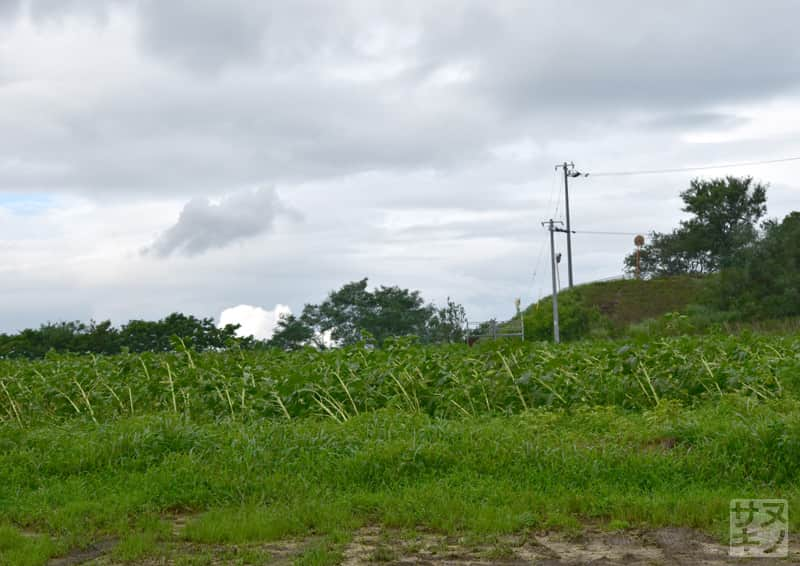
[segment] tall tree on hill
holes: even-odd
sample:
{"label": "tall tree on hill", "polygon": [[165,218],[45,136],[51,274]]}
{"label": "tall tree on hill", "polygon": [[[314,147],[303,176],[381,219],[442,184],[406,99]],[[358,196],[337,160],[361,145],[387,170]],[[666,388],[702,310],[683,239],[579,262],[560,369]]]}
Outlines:
{"label": "tall tree on hill", "polygon": [[763,236],[757,243],[741,252],[734,267],[722,271],[717,295],[720,308],[736,311],[747,318],[777,318],[800,315],[800,212],[795,211],[785,217],[782,222],[771,220],[765,223]]}
{"label": "tall tree on hill", "polygon": [[[693,215],[687,220],[681,221],[679,227],[670,233],[653,233],[649,244],[642,248],[640,258],[641,273],[646,277],[666,275],[711,273],[732,265],[741,250],[754,243],[758,235],[757,224],[766,212],[766,186],[756,182],[750,177],[728,177],[707,180],[696,179],[691,182],[690,188],[680,194],[684,204],[683,211]],[[636,263],[636,254],[631,254],[625,258],[626,271],[634,272]]]}

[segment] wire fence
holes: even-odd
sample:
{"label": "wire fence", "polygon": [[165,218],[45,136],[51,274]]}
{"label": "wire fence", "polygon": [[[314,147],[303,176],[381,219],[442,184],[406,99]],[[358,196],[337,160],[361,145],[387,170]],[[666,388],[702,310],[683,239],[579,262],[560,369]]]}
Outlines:
{"label": "wire fence", "polygon": [[504,322],[499,322],[495,319],[491,319],[487,321],[475,322],[467,321],[465,327],[465,341],[471,345],[480,339],[490,339],[495,340],[499,338],[519,338],[524,341],[525,336],[524,325],[524,321],[523,316],[519,315],[510,321]]}

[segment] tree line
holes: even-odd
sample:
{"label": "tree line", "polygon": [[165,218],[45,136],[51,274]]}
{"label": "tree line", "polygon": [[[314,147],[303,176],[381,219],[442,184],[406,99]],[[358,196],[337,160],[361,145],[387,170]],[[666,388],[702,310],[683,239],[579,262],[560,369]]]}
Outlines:
{"label": "tree line", "polygon": [[50,351],[63,352],[105,354],[109,355],[124,352],[162,352],[185,347],[199,351],[224,349],[233,347],[243,349],[274,348],[292,350],[304,347],[325,348],[348,345],[361,342],[379,347],[388,337],[416,335],[423,344],[462,341],[466,317],[464,308],[448,298],[444,307],[425,302],[419,292],[394,286],[382,286],[369,291],[367,278],[351,282],[332,292],[320,304],[306,304],[300,316],[289,315],[281,318],[272,337],[265,341],[254,338],[237,336],[239,325],[216,326],[213,318],[198,318],[180,313],[173,313],[158,321],[132,320],[118,328],[109,320],[85,323],[78,321],[49,323],[10,334],[0,334],[0,357],[42,358]]}
{"label": "tree line", "polygon": [[162,352],[174,349],[176,339],[180,339],[185,346],[198,350],[219,349],[228,347],[235,343],[245,347],[252,347],[256,341],[252,338],[236,338],[237,325],[227,325],[220,328],[215,325],[213,318],[199,318],[179,313],[173,313],[158,321],[132,320],[117,329],[109,320],[85,323],[79,321],[49,322],[35,329],[29,328],[13,334],[0,334],[0,357],[22,357],[37,358],[44,357],[49,351],[104,354],[116,354],[124,351],[137,352]]}

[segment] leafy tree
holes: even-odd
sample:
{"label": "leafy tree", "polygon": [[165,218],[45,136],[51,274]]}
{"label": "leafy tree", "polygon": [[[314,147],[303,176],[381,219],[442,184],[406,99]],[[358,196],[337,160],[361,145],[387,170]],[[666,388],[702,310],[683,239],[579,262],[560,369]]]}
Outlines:
{"label": "leafy tree", "polygon": [[800,212],[795,211],[785,217],[782,222],[772,220],[765,223],[763,236],[752,246],[742,250],[733,266],[721,273],[718,291],[718,300],[720,308],[737,311],[746,318],[782,317],[800,315]]}
{"label": "leafy tree", "polygon": [[[671,276],[704,273],[706,267],[705,256],[697,254],[693,251],[689,251],[685,242],[684,234],[679,230],[675,230],[671,233],[661,233],[655,232],[650,235],[650,242],[641,248],[639,260],[641,276],[646,278],[656,276]],[[625,258],[626,272],[635,273],[636,267],[636,254],[634,253]]]}
{"label": "leafy tree", "polygon": [[132,320],[122,327],[120,333],[121,342],[133,352],[156,351],[169,351],[173,349],[171,340],[174,335],[181,338],[187,346],[199,350],[222,348],[226,347],[230,340],[234,340],[238,325],[227,325],[221,329],[217,327],[212,318],[199,319],[193,316],[179,313],[172,313],[163,319],[156,321]]}
{"label": "leafy tree", "polygon": [[449,296],[446,301],[446,306],[441,308],[435,309],[428,321],[428,329],[425,337],[427,341],[434,343],[453,343],[465,341],[465,330],[467,321],[466,312],[463,306],[454,302]]}
{"label": "leafy tree", "polygon": [[120,351],[119,335],[117,330],[113,328],[110,321],[105,321],[98,323],[91,321],[88,325],[78,321],[63,322],[42,324],[38,329],[25,329],[14,335],[0,334],[0,356],[19,356],[33,358],[43,357],[48,351],[53,350],[61,352],[87,352],[103,354],[114,354]]}
{"label": "leafy tree", "polygon": [[331,292],[321,304],[306,304],[300,317],[286,317],[281,320],[269,344],[284,349],[295,349],[304,345],[323,346],[323,336],[333,344],[343,346],[366,340],[380,346],[389,337],[414,335],[424,342],[460,340],[463,336],[464,308],[448,299],[447,307],[438,310],[433,304],[426,304],[418,291],[412,291],[395,286],[381,286],[371,291],[368,288],[368,278],[344,284],[340,289]]}
{"label": "leafy tree", "polygon": [[[669,275],[711,273],[732,265],[741,250],[752,244],[758,238],[757,224],[766,212],[766,185],[755,183],[751,177],[740,178],[729,176],[710,180],[695,179],[691,182],[690,188],[680,194],[684,204],[683,211],[693,215],[687,220],[681,221],[680,227],[667,234],[655,232],[651,236],[651,242],[642,248],[640,256],[641,274],[646,277]],[[634,253],[625,258],[626,271],[635,272],[636,257]]]}
{"label": "leafy tree", "polygon": [[5,356],[43,357],[51,349],[66,350],[73,346],[74,338],[77,332],[81,331],[81,324],[75,320],[68,322],[42,324],[38,329],[25,329],[14,335],[4,335],[0,352]]}
{"label": "leafy tree", "polygon": [[78,351],[102,354],[112,354],[119,353],[121,349],[120,334],[118,329],[114,328],[110,320],[106,320],[98,323],[93,320],[91,320],[84,333],[78,337],[77,343],[78,347]]}
{"label": "leafy tree", "polygon": [[729,176],[724,179],[715,179],[708,181],[693,180],[689,189],[681,195],[686,205],[683,210],[695,216],[681,225],[687,233],[686,243],[690,250],[700,254],[704,253],[709,256],[710,270],[715,270],[728,265],[737,252],[754,241],[757,236],[757,222],[766,214],[766,186],[753,182],[752,177],[738,178]]}
{"label": "leafy tree", "polygon": [[306,319],[289,314],[290,315],[282,315],[278,321],[277,325],[272,337],[268,340],[267,345],[285,350],[295,350],[307,345],[323,346],[316,338],[313,326]]}
{"label": "leafy tree", "polygon": [[359,281],[348,283],[338,290],[330,293],[327,299],[318,305],[308,305],[304,308],[303,317],[313,325],[316,334],[321,335],[329,334],[332,341],[338,345],[348,345],[364,340],[368,334],[379,346],[388,336],[399,336],[413,334],[420,336],[424,334],[426,323],[431,315],[431,308],[425,304],[418,292],[396,287],[380,287],[371,292],[367,288],[368,280],[365,278]]}

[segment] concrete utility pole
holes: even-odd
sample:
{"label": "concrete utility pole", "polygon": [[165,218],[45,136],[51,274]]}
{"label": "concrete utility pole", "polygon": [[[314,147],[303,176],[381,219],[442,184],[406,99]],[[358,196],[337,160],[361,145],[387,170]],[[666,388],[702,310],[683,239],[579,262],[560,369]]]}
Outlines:
{"label": "concrete utility pole", "polygon": [[554,169],[562,168],[564,177],[565,205],[566,224],[567,244],[568,274],[568,278],[569,288],[572,288],[574,284],[573,277],[573,266],[572,255],[571,236],[572,232],[571,228],[569,199],[568,180],[571,177],[578,177],[583,174],[575,170],[574,163],[570,162],[565,162],[562,164],[556,165]]}
{"label": "concrete utility pole", "polygon": [[542,222],[542,226],[547,226],[550,233],[551,267],[552,277],[552,293],[553,315],[553,334],[555,343],[560,343],[558,304],[558,291],[556,279],[556,272],[558,268],[556,258],[554,242],[554,232],[564,230],[554,227],[562,222],[551,219],[548,221]]}

